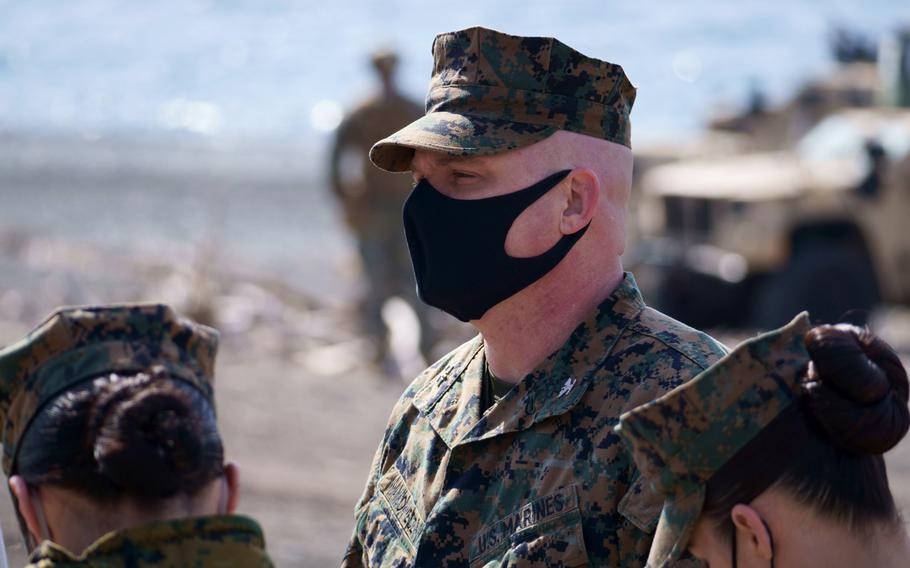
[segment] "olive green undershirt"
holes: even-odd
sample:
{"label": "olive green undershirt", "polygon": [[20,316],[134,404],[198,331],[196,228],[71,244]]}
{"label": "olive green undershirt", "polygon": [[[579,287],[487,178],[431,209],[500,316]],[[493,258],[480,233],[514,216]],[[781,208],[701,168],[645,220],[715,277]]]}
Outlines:
{"label": "olive green undershirt", "polygon": [[513,388],[513,384],[502,380],[498,378],[491,372],[487,363],[485,361],[481,387],[480,404],[480,413],[482,414],[502,398]]}

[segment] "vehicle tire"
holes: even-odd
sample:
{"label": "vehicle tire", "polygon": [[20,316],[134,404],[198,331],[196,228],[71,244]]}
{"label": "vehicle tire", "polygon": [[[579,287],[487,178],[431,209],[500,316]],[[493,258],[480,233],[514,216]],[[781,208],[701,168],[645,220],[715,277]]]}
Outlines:
{"label": "vehicle tire", "polygon": [[880,301],[880,295],[872,264],[866,255],[852,247],[833,244],[824,247],[817,245],[798,250],[783,269],[769,278],[758,290],[753,306],[753,322],[761,329],[772,329],[785,324],[801,311],[807,310],[814,323],[826,323],[847,322],[861,325],[867,322],[869,313]]}
{"label": "vehicle tire", "polygon": [[744,314],[741,308],[749,298],[747,286],[743,283],[733,284],[721,281],[717,278],[682,269],[666,271],[655,293],[655,305],[659,310],[676,319],[699,329],[720,327],[738,327],[747,323],[748,312]]}

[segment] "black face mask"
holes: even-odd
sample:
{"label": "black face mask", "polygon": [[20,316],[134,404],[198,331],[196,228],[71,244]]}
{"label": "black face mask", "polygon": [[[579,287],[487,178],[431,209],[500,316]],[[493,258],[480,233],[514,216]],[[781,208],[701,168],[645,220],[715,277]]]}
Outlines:
{"label": "black face mask", "polygon": [[404,204],[404,226],[416,277],[418,294],[422,301],[445,311],[463,321],[479,319],[491,308],[540,279],[558,264],[587,230],[588,226],[570,235],[565,235],[549,250],[538,256],[526,258],[511,257],[505,251],[505,240],[513,223],[523,211],[567,177],[571,170],[565,170],[550,176],[527,188],[504,195],[474,200],[453,199],[440,193],[425,179],[418,183]]}

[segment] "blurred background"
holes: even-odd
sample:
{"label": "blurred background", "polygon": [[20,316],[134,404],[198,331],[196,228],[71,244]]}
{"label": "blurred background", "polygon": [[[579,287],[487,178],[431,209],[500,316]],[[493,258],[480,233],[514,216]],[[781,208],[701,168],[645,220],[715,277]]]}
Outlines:
{"label": "blurred background", "polygon": [[[509,1],[432,5],[414,0],[316,2],[175,0],[153,2],[0,0],[0,345],[16,340],[57,305],[132,300],[162,300],[223,331],[218,377],[219,416],[229,455],[242,467],[241,511],[260,519],[278,566],[322,567],[338,564],[352,527],[352,512],[391,406],[421,365],[470,336],[470,329],[415,304],[397,217],[408,179],[375,180],[363,150],[421,105],[431,70],[430,47],[435,34],[478,24],[521,35],[554,36],[586,54],[620,63],[639,90],[633,114],[636,183],[627,266],[635,271],[649,302],[732,343],[785,320],[806,306],[820,318],[868,322],[910,359],[910,15],[903,0],[778,0],[750,3],[656,1],[645,3]],[[888,457],[892,483],[906,510],[910,507],[910,446],[906,442]],[[13,565],[21,564],[24,550],[4,491],[2,525]]]}

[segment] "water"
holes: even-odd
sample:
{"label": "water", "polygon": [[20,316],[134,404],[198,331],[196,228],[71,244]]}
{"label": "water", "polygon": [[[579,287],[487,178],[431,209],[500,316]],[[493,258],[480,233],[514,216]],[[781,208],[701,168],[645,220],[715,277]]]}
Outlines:
{"label": "water", "polygon": [[821,73],[829,64],[826,36],[834,25],[845,24],[874,35],[910,21],[910,4],[903,0],[775,0],[760,2],[721,2],[709,0],[630,2],[602,0],[564,1],[519,0],[440,3],[411,0],[317,2],[313,1],[163,0],[152,2],[104,0],[0,0],[0,128],[74,130],[92,136],[111,131],[187,130],[204,136],[246,140],[289,140],[318,147],[324,143],[338,108],[347,107],[373,87],[364,54],[382,44],[398,48],[403,55],[402,85],[415,99],[424,97],[431,64],[429,49],[435,33],[481,24],[521,35],[553,35],[587,54],[621,63],[640,90],[634,117],[636,138],[683,137],[698,128],[715,103],[740,104],[753,79],[768,91],[772,101],[782,99],[809,75]]}
{"label": "water", "polygon": [[[329,194],[311,165],[318,160],[301,147],[223,148],[180,137],[145,139],[118,137],[87,140],[79,135],[0,135],[0,259],[5,245],[14,249],[18,240],[37,238],[71,247],[97,248],[151,263],[193,266],[202,254],[215,253],[218,266],[229,273],[264,276],[286,281],[314,295],[329,297],[344,291],[351,274],[343,274],[351,262],[351,248]],[[0,279],[0,288],[27,286],[37,263],[29,261],[26,266],[8,267]]]}
{"label": "water", "polygon": [[683,138],[699,128],[715,103],[739,104],[753,80],[761,83],[772,101],[781,100],[812,75],[821,74],[830,66],[826,36],[834,25],[846,23],[873,36],[910,21],[910,4],[904,0],[720,2],[706,0],[634,2],[522,0],[444,3],[397,0],[366,2],[160,0],[153,2],[102,0],[0,0],[0,234],[8,231],[147,254],[168,255],[176,262],[192,262],[192,249],[203,242],[219,242],[222,263],[254,270],[269,270],[314,291],[339,290],[353,255],[325,187],[325,149],[341,108],[348,108],[374,87],[366,55],[378,46],[392,46],[402,53],[401,87],[416,98],[424,97],[431,66],[430,47],[434,34],[479,24],[522,35],[552,35],[587,54],[621,63],[640,91],[633,114],[634,139]]}

